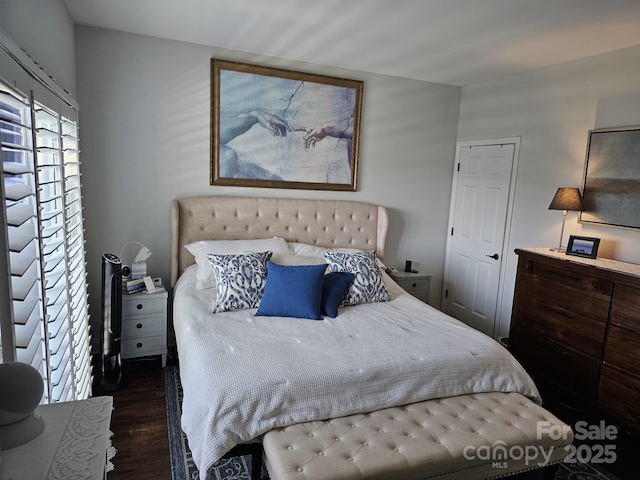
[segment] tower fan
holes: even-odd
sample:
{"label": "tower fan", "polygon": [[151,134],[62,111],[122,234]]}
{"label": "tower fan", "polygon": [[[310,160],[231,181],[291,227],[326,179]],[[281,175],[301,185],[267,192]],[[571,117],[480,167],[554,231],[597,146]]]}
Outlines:
{"label": "tower fan", "polygon": [[124,388],[124,379],[122,374],[121,353],[122,307],[122,276],[129,267],[123,267],[119,257],[111,253],[105,253],[102,257],[102,288],[101,311],[101,327],[100,334],[101,356],[100,360],[101,368],[98,389],[102,392],[116,391]]}

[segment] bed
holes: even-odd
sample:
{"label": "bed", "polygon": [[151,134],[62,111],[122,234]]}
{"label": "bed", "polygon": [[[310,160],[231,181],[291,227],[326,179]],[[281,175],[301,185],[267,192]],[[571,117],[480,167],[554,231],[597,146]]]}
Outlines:
{"label": "bed", "polygon": [[[526,372],[498,342],[416,299],[396,285],[384,271],[384,251],[388,220],[386,208],[362,202],[209,196],[175,199],[172,204],[172,284],[174,288],[173,320],[184,393],[182,427],[189,441],[195,463],[202,473],[236,445],[255,439],[274,428],[318,420],[324,420],[437,398],[454,397],[477,392],[517,392],[540,404],[539,392]],[[335,317],[324,315],[317,321],[289,316],[257,315],[264,306],[212,313],[228,293],[201,282],[202,250],[192,254],[185,247],[226,245],[215,257],[216,261],[250,257],[253,263],[261,245],[276,245],[269,259],[271,271],[299,272],[294,268],[330,264],[331,270],[349,260],[376,254],[365,279],[378,274],[387,293],[386,301],[367,301],[339,307]],[[280,291],[276,304],[286,297],[289,304],[301,294]],[[341,299],[343,304],[356,283],[354,279]],[[232,241],[238,242],[238,253],[227,253]],[[223,262],[214,269],[220,281]],[[282,252],[282,241],[289,248]]]}

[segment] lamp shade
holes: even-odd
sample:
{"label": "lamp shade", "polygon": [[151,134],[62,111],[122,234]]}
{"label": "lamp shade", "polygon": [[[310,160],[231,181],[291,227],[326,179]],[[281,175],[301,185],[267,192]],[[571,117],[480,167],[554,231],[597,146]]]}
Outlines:
{"label": "lamp shade", "polygon": [[549,207],[550,210],[584,211],[584,207],[581,195],[578,189],[579,188],[561,187],[556,192]]}

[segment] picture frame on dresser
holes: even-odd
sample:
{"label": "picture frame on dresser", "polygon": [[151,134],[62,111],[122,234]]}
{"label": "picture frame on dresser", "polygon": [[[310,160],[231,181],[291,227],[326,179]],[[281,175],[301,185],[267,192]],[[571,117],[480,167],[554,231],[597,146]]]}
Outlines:
{"label": "picture frame on dresser", "polygon": [[570,235],[568,245],[566,250],[566,254],[576,256],[595,259],[597,256],[600,240],[599,238],[579,236]]}

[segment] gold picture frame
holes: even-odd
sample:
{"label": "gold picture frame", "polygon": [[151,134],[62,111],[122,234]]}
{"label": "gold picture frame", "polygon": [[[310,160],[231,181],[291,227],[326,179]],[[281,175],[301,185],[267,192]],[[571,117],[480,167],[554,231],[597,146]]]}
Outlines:
{"label": "gold picture frame", "polygon": [[339,78],[242,63],[211,59],[211,185],[345,191],[356,191],[363,88],[363,81]]}

